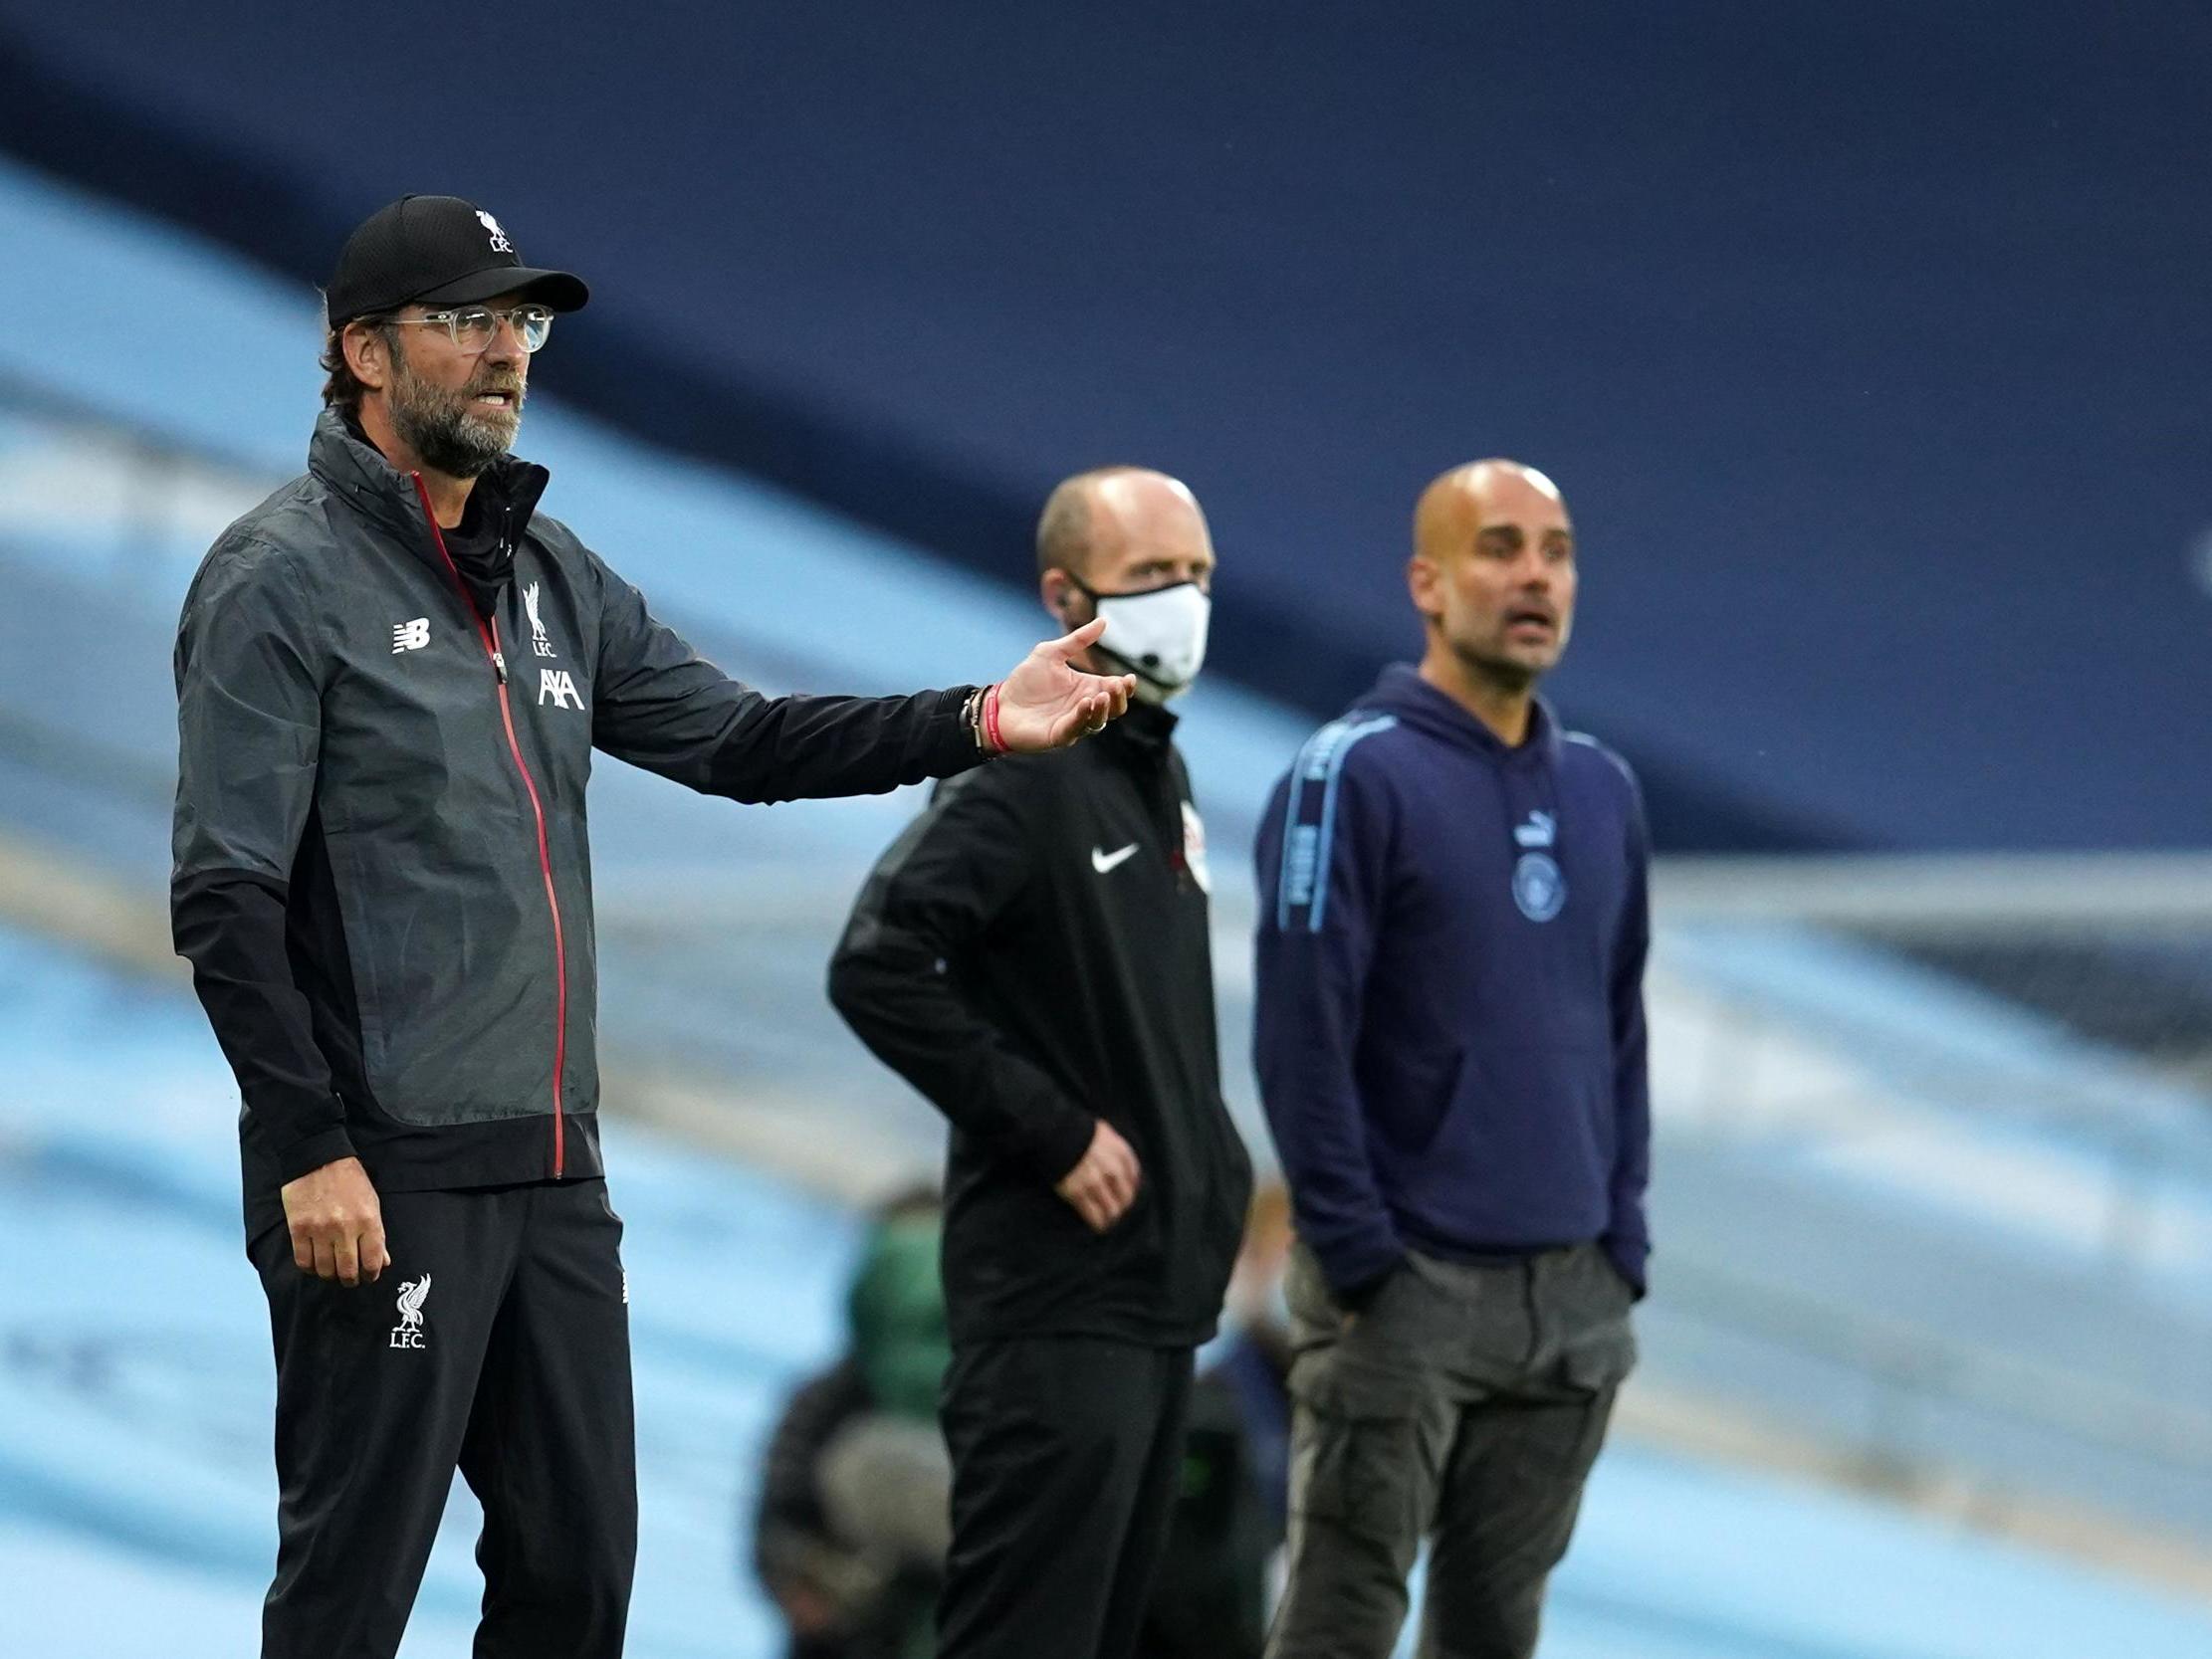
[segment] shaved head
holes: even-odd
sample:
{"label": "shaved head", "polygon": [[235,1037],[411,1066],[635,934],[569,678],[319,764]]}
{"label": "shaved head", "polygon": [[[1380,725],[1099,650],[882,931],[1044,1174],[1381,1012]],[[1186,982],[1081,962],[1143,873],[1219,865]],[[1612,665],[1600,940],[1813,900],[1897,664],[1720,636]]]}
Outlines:
{"label": "shaved head", "polygon": [[1573,529],[1560,490],[1543,472],[1510,460],[1488,459],[1456,467],[1434,480],[1421,496],[1414,518],[1414,550],[1408,566],[1409,591],[1429,635],[1422,673],[1496,724],[1512,742],[1525,727],[1526,705],[1538,680],[1558,663],[1571,634],[1578,584]]}
{"label": "shaved head", "polygon": [[1485,518],[1512,516],[1497,510],[1522,503],[1526,496],[1540,497],[1556,508],[1561,521],[1566,522],[1565,502],[1556,485],[1542,471],[1510,460],[1488,459],[1460,465],[1435,478],[1421,496],[1415,516],[1415,552],[1434,556],[1456,545],[1468,544]]}
{"label": "shaved head", "polygon": [[1050,495],[1040,517],[1036,539],[1038,574],[1058,569],[1095,585],[1091,573],[1101,556],[1110,555],[1133,542],[1176,547],[1209,537],[1204,516],[1190,490],[1182,482],[1159,472],[1127,465],[1092,470],[1064,480]]}
{"label": "shaved head", "polygon": [[[1102,599],[1122,597],[1188,584],[1209,592],[1217,560],[1205,517],[1188,486],[1166,474],[1138,467],[1116,466],[1076,474],[1053,489],[1040,517],[1036,538],[1039,596],[1044,608],[1063,628],[1072,629],[1092,620]],[[1122,672],[1120,663],[1102,643],[1087,655],[1094,672]],[[1151,699],[1155,683],[1141,678],[1139,695]]]}

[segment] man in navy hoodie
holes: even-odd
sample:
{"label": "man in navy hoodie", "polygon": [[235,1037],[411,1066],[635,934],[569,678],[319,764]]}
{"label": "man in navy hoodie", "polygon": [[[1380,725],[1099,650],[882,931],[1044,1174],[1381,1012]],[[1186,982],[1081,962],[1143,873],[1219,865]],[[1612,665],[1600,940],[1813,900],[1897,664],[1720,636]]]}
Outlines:
{"label": "man in navy hoodie", "polygon": [[1256,1067],[1301,1238],[1290,1268],[1295,1418],[1287,1584],[1267,1651],[1271,1659],[1386,1659],[1407,1614],[1406,1577],[1425,1536],[1433,1538],[1422,1654],[1439,1659],[1524,1659],[1534,1652],[1545,1578],[1564,1554],[1618,1387],[1635,1361],[1629,1308],[1645,1289],[1649,1120],[1642,978],[1648,942],[1647,838],[1637,786],[1624,761],[1587,737],[1562,730],[1534,688],[1568,643],[1578,582],[1571,522],[1557,488],[1533,468],[1489,460],[1446,473],[1421,499],[1408,583],[1428,640],[1420,667],[1389,668],[1373,692],[1310,739],[1277,789],[1259,835]]}

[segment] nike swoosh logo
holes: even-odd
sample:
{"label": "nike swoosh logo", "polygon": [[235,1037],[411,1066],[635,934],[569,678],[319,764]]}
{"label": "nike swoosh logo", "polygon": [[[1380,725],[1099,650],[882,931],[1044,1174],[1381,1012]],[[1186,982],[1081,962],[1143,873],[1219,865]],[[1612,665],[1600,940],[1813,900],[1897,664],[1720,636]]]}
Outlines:
{"label": "nike swoosh logo", "polygon": [[1094,870],[1101,875],[1108,874],[1135,855],[1138,850],[1138,844],[1132,843],[1112,853],[1106,853],[1094,847],[1091,857]]}

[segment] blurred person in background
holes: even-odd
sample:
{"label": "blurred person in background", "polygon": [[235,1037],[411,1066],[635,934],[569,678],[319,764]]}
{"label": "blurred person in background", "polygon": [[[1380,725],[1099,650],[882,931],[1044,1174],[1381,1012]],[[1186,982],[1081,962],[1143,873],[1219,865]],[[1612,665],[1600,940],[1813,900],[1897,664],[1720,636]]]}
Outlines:
{"label": "blurred person in background", "polygon": [[1287,1496],[1289,1419],[1287,1374],[1290,1358],[1287,1315],[1282,1302],[1283,1278],[1292,1239],[1287,1193],[1271,1180],[1255,1190],[1226,1298],[1224,1330],[1196,1382],[1178,1503],[1139,1644],[1140,1659],[1260,1659],[1266,1631],[1269,1571],[1283,1542]]}
{"label": "blurred person in background", "polygon": [[1290,1323],[1286,1295],[1288,1263],[1295,1240],[1289,1194],[1281,1181],[1270,1179],[1256,1188],[1225,1302],[1228,1328],[1209,1368],[1236,1398],[1239,1419],[1252,1442],[1251,1459],[1255,1486],[1263,1496],[1279,1539],[1287,1519],[1290,1413],[1287,1379],[1292,1357]]}
{"label": "blurred person in background", "polygon": [[1534,469],[1492,460],[1445,473],[1421,498],[1408,583],[1428,641],[1419,668],[1391,667],[1373,692],[1309,740],[1276,791],[1260,832],[1255,1058],[1265,1108],[1293,1196],[1299,1244],[1292,1257],[1294,1440],[1286,1587],[1267,1649],[1270,1659],[1386,1659],[1406,1618],[1408,1569],[1431,1534],[1422,1652],[1456,1659],[1525,1659],[1534,1652],[1545,1581],[1566,1549],[1618,1388],[1635,1360],[1629,1309],[1646,1287],[1649,1121],[1642,980],[1648,942],[1647,838],[1637,786],[1625,762],[1587,737],[1562,731],[1535,688],[1569,642],[1578,582],[1572,525],[1557,488]]}
{"label": "blurred person in background", "polygon": [[1192,682],[1203,660],[1215,555],[1201,509],[1183,484],[1152,471],[1117,467],[1068,479],[1049,498],[1037,531],[1040,597],[1063,624],[1105,622],[1091,664],[1137,675],[1139,704],[1099,741],[1063,758],[1006,761],[945,785],[870,874],[829,970],[830,997],[859,1036],[950,1120],[945,1268],[954,1351],[942,1412],[954,1468],[953,1539],[939,1628],[944,1659],[1126,1659],[1133,1649],[1181,1473],[1195,1349],[1214,1334],[1249,1194],[1249,1163],[1221,1100],[1211,962],[1205,839],[1167,702]]}
{"label": "blurred person in background", "polygon": [[767,1452],[753,1534],[754,1568],[790,1629],[789,1659],[925,1659],[934,1649],[934,1614],[949,1538],[950,1465],[936,1417],[940,1388],[951,1353],[940,1274],[941,1210],[934,1190],[902,1194],[880,1209],[848,1294],[849,1348],[833,1367],[801,1384],[774,1430]]}
{"label": "blurred person in background", "polygon": [[[934,1191],[918,1188],[880,1207],[847,1298],[849,1346],[836,1364],[799,1385],[770,1439],[752,1529],[753,1566],[790,1631],[789,1659],[909,1659],[934,1652],[934,1610],[949,1543],[950,1464],[936,1419],[937,1396],[950,1351],[938,1259],[942,1215]],[[1197,1378],[1164,1558],[1149,1597],[1137,1650],[1140,1659],[1257,1659],[1264,1637],[1268,1567],[1281,1543],[1287,1399],[1273,1355],[1288,1353],[1278,1306],[1288,1209],[1279,1185],[1257,1196],[1228,1302],[1231,1324],[1208,1369]],[[1274,1398],[1256,1410],[1240,1355],[1262,1352]]]}
{"label": "blurred person in background", "polygon": [[[601,1179],[585,785],[594,746],[704,792],[750,801],[868,793],[1074,741],[1124,708],[1130,683],[1073,668],[1099,629],[1038,648],[1002,684],[897,698],[767,697],[727,677],[651,616],[641,595],[538,506],[549,474],[512,456],[532,355],[588,292],[572,274],[524,266],[497,219],[458,197],[409,196],[374,213],[346,241],[328,292],[325,403],[306,472],[227,529],[204,559],[184,602],[174,656],[180,737],[171,903],[175,941],[240,1085],[245,1230],[270,1305],[278,1375],[279,1558],[263,1616],[266,1659],[375,1659],[398,1647],[457,1465],[485,1505],[478,1659],[600,1659],[621,1650],[635,1552],[634,1443],[621,1228]],[[397,1292],[364,1292],[391,1268]]]}

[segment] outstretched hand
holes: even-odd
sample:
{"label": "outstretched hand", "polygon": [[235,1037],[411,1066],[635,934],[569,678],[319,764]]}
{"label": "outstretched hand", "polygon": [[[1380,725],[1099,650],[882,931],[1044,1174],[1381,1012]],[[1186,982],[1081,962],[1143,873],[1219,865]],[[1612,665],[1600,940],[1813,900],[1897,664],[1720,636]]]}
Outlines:
{"label": "outstretched hand", "polygon": [[1096,643],[1104,631],[1104,619],[1095,619],[1060,639],[1039,643],[998,687],[997,735],[1008,752],[1029,753],[1063,748],[1100,729],[1126,712],[1137,683],[1133,675],[1097,676],[1078,669],[1073,663]]}

